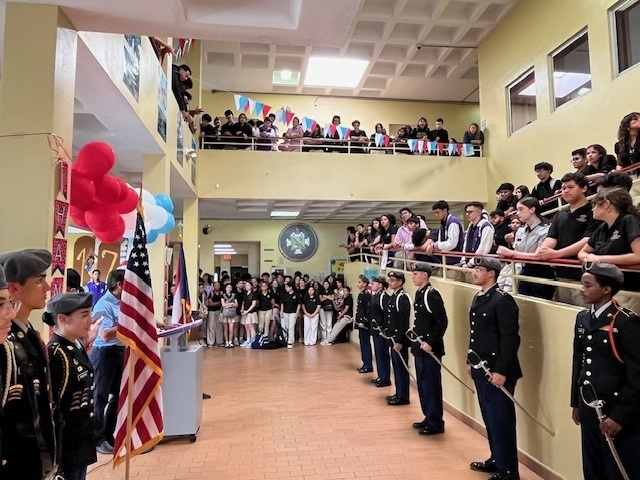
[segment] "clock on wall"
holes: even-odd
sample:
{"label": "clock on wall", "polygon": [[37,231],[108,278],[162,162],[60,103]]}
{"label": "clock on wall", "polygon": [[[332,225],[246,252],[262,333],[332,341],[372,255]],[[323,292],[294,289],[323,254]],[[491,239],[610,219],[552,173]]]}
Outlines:
{"label": "clock on wall", "polygon": [[298,262],[307,260],[315,254],[318,246],[318,240],[316,232],[308,225],[301,223],[294,223],[285,227],[279,235],[278,244],[280,251],[284,257],[291,261]]}

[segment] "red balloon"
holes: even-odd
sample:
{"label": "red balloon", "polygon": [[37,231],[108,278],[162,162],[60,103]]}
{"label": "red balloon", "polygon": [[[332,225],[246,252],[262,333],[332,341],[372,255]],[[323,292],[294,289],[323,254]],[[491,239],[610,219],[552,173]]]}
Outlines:
{"label": "red balloon", "polygon": [[86,210],[92,204],[96,192],[95,187],[92,181],[78,173],[78,172],[74,166],[71,175],[71,181],[70,204],[81,209]]}
{"label": "red balloon", "polygon": [[95,197],[98,202],[109,205],[114,205],[121,194],[121,186],[117,179],[108,175],[104,175],[101,179],[94,181],[95,189]]}
{"label": "red balloon", "polygon": [[127,192],[127,196],[125,200],[115,205],[114,207],[118,213],[124,214],[128,213],[132,211],[137,207],[138,203],[138,195],[135,191],[128,187],[126,187]]}
{"label": "red balloon", "polygon": [[70,217],[74,225],[80,228],[89,228],[85,220],[85,211],[73,206],[71,206],[69,211]]}
{"label": "red balloon", "polygon": [[77,156],[76,167],[81,174],[93,180],[96,180],[105,175],[112,169],[115,164],[115,152],[111,146],[104,142],[90,142],[81,148]]}
{"label": "red balloon", "polygon": [[116,181],[119,183],[120,187],[120,194],[118,198],[115,203],[120,203],[127,199],[128,191],[129,189],[127,184],[123,179],[115,177]]}
{"label": "red balloon", "polygon": [[94,231],[95,236],[100,240],[105,243],[114,243],[119,242],[123,235],[125,230],[125,226],[124,222],[122,218],[118,217],[118,221],[107,230],[105,231]]}
{"label": "red balloon", "polygon": [[85,220],[87,224],[93,232],[106,232],[116,224],[120,218],[119,214],[115,209],[103,206],[99,206],[85,212]]}

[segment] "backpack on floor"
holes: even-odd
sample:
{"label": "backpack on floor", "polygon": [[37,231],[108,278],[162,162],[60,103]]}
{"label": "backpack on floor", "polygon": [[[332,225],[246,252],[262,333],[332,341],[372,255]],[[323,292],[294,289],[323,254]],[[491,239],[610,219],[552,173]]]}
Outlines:
{"label": "backpack on floor", "polygon": [[275,338],[270,336],[266,334],[260,334],[251,344],[251,349],[275,349],[282,347],[276,342]]}

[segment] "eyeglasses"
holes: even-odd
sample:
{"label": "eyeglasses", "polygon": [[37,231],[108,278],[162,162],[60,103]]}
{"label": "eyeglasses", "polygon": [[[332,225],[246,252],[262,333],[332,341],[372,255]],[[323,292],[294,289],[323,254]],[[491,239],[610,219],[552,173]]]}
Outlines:
{"label": "eyeglasses", "polygon": [[479,212],[479,210],[467,210],[466,209],[465,214],[469,215],[476,212]]}
{"label": "eyeglasses", "polygon": [[0,310],[3,311],[10,311],[12,310],[16,312],[20,309],[21,305],[21,301],[8,300],[7,301],[1,302],[0,305]]}

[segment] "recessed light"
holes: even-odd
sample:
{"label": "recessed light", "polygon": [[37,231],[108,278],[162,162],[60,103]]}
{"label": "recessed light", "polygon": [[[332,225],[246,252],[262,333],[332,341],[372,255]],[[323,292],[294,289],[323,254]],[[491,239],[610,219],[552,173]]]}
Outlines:
{"label": "recessed light", "polygon": [[272,211],[270,215],[272,217],[297,217],[300,213],[300,211]]}
{"label": "recessed light", "polygon": [[309,86],[343,87],[352,88],[356,87],[360,82],[365,71],[369,64],[369,60],[328,57],[310,57],[308,63],[306,73],[304,80],[304,85]]}
{"label": "recessed light", "polygon": [[274,71],[272,75],[272,83],[275,85],[298,85],[300,81],[301,73],[299,72],[294,72],[290,70],[281,70],[279,71]]}

